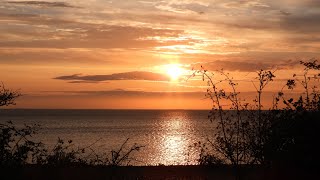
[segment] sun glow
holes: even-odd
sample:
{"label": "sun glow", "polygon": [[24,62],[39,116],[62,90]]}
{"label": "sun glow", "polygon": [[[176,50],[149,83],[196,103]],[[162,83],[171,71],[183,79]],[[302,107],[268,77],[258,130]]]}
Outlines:
{"label": "sun glow", "polygon": [[185,70],[178,65],[176,64],[170,64],[166,66],[166,73],[170,76],[171,80],[178,80],[180,78],[184,71]]}

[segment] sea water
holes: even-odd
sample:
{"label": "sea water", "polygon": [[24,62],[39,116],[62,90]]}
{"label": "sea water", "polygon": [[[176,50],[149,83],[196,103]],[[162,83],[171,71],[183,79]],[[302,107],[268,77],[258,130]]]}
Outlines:
{"label": "sea water", "polygon": [[67,110],[7,109],[2,109],[0,112],[0,123],[7,121],[12,121],[16,126],[21,127],[25,124],[29,125],[34,124],[39,124],[41,128],[35,138],[51,148],[57,143],[58,137],[67,141],[72,139],[74,148],[90,146],[97,154],[101,154],[110,155],[111,150],[118,150],[128,137],[129,139],[124,150],[128,150],[134,143],[145,146],[140,151],[133,154],[134,160],[129,163],[132,165],[175,165],[196,164],[199,157],[199,149],[194,147],[194,144],[200,141],[205,142],[207,138],[212,139],[215,127],[215,123],[211,123],[208,119],[208,110]]}

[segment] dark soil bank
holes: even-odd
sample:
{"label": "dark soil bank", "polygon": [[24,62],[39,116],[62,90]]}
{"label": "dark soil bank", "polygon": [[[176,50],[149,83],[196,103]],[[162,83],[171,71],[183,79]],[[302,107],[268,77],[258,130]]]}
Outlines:
{"label": "dark soil bank", "polygon": [[256,167],[254,168],[243,168],[241,169],[239,178],[236,178],[233,168],[227,167],[214,167],[192,166],[147,166],[143,167],[127,166],[125,167],[94,167],[60,168],[29,167],[21,169],[1,169],[1,175],[0,179],[14,179],[51,180],[59,179],[64,180],[71,180],[69,179],[82,180],[107,179],[121,179],[125,180],[128,179],[132,180],[143,179],[158,180],[162,179],[171,180],[178,179],[182,180],[191,179],[200,180],[209,179],[207,180],[215,179],[219,180],[221,179],[225,180],[244,179],[252,180],[259,179],[277,179],[281,180],[290,179],[317,179],[315,175],[314,171],[307,170],[302,168],[288,168],[266,169]]}

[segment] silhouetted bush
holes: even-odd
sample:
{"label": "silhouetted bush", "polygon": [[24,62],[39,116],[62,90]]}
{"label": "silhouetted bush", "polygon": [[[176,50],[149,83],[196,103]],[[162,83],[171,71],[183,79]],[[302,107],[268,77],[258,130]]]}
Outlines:
{"label": "silhouetted bush", "polygon": [[199,142],[194,144],[194,147],[198,149],[200,149],[199,157],[198,162],[199,165],[212,166],[219,166],[223,164],[223,161],[218,157],[216,155],[212,149],[212,146],[211,146],[207,144],[209,143],[212,145],[210,140],[208,138],[208,141],[203,143],[204,142],[199,141]]}
{"label": "silhouetted bush", "polygon": [[[217,163],[231,164],[237,167],[242,164],[258,164],[268,166],[273,166],[279,164],[302,166],[319,162],[319,157],[317,145],[317,138],[319,135],[320,125],[319,127],[320,94],[318,89],[320,74],[320,66],[315,59],[309,62],[300,62],[305,67],[302,75],[293,74],[293,79],[289,79],[280,91],[275,97],[273,105],[271,108],[264,110],[262,104],[262,96],[264,88],[275,79],[274,71],[267,71],[261,70],[257,72],[257,84],[253,83],[256,90],[257,95],[252,104],[239,97],[240,92],[237,91],[237,84],[230,75],[222,70],[212,73],[203,68],[194,72],[192,76],[201,75],[203,81],[207,81],[208,87],[206,96],[211,99],[213,105],[208,117],[212,121],[217,121],[217,128],[213,130],[215,138],[206,142],[207,147],[207,152],[201,147],[199,162],[201,164],[213,164]],[[304,91],[297,98],[291,97],[286,97],[284,89],[294,90],[300,84]],[[227,92],[219,84],[226,81],[230,87],[231,91]],[[215,79],[216,73],[225,78],[221,80]],[[228,108],[222,105],[222,102],[229,102]]]}
{"label": "silhouetted bush", "polygon": [[47,152],[44,157],[42,164],[43,165],[57,167],[67,167],[80,166],[84,166],[88,164],[88,160],[81,157],[81,155],[85,153],[85,149],[76,149],[72,148],[73,144],[72,145],[72,140],[69,140],[66,144],[63,139],[58,138],[56,145],[54,146],[50,152],[46,151]]}
{"label": "silhouetted bush", "polygon": [[43,146],[42,142],[36,142],[29,139],[34,135],[35,135],[38,128],[38,125],[28,126],[26,124],[24,128],[17,128],[13,125],[11,121],[10,121],[5,124],[0,124],[0,160],[1,166],[14,167],[23,166],[29,162],[34,163],[38,163],[42,161],[42,156],[46,151]]}
{"label": "silhouetted bush", "polygon": [[[283,163],[293,165],[308,167],[316,165],[320,159],[318,152],[319,148],[318,147],[317,140],[320,134],[320,110],[320,90],[319,92],[320,66],[314,58],[309,62],[305,62],[301,61],[300,64],[304,66],[303,74],[294,74],[293,79],[289,79],[285,85],[278,94],[275,100],[275,106],[272,118],[273,123],[271,137],[268,145],[270,148],[269,157],[271,162]],[[293,91],[299,85],[305,90],[296,98],[290,97],[286,97],[286,94],[282,91],[286,88]],[[283,108],[277,108],[281,102],[285,107]]]}
{"label": "silhouetted bush", "polygon": [[1,83],[0,88],[0,107],[3,106],[15,105],[15,99],[19,97],[20,96],[22,95],[17,91],[15,91],[5,88],[5,87],[3,83]]}
{"label": "silhouetted bush", "polygon": [[[25,165],[28,161],[33,162],[38,162],[39,158],[44,153],[43,144],[40,142],[31,141],[31,137],[36,134],[37,129],[38,130],[39,126],[35,125],[30,126],[26,125],[22,128],[16,128],[11,121],[4,124],[0,124],[0,166],[14,167],[21,166]],[[3,84],[0,87],[0,106],[7,106],[15,104],[15,99],[22,95],[19,92],[8,89],[7,90]]]}

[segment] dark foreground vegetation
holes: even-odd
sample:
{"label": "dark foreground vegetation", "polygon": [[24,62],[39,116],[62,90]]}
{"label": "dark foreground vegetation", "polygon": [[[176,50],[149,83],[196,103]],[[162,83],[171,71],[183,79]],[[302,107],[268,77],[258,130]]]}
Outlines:
{"label": "dark foreground vegetation", "polygon": [[[105,179],[110,180],[114,179],[145,180],[186,180],[190,179],[197,180],[234,180],[233,168],[229,166],[215,166],[217,167],[193,165],[194,166],[116,166],[118,167],[100,166],[76,167],[52,168],[36,166],[27,166],[23,168],[15,169],[2,169],[1,175],[1,179],[25,179],[40,180],[44,179],[49,180],[57,180],[55,179],[68,180],[72,179],[83,180]],[[241,179],[254,180],[274,180],[272,179],[286,180],[317,179],[318,175],[316,171],[307,171],[303,169],[297,168],[280,167],[276,169],[268,169],[257,166],[252,166],[248,167],[242,167],[241,172]]]}
{"label": "dark foreground vegetation", "polygon": [[[266,71],[262,70],[258,71],[256,80],[252,82],[256,92],[256,98],[251,103],[239,97],[240,92],[237,91],[237,84],[230,75],[222,70],[217,72],[217,74],[212,73],[210,74],[203,68],[194,72],[193,76],[201,75],[203,80],[210,86],[207,91],[207,97],[211,99],[213,106],[208,117],[211,121],[217,121],[218,125],[215,131],[215,139],[209,139],[204,143],[199,142],[197,146],[201,148],[199,163],[205,165],[230,164],[233,168],[235,177],[239,179],[242,177],[242,172],[243,166],[257,165],[261,168],[266,169],[277,169],[285,167],[292,170],[296,169],[305,170],[306,173],[317,168],[320,161],[320,157],[318,145],[318,137],[320,137],[320,93],[319,89],[320,81],[320,66],[316,60],[312,59],[308,62],[299,62],[303,67],[302,74],[293,74],[293,79],[289,79],[274,97],[272,107],[263,111],[263,97],[264,89],[275,79],[274,71]],[[289,92],[295,92],[293,97],[288,97]],[[223,79],[217,80],[216,75],[219,74]],[[226,111],[231,109],[233,113]]]}
{"label": "dark foreground vegetation", "polygon": [[[46,148],[43,143],[33,141],[32,136],[36,134],[39,127],[35,125],[17,128],[10,122],[0,124],[0,164],[3,176],[34,179],[143,179],[272,179],[309,179],[317,177],[315,173],[320,161],[320,157],[318,145],[320,134],[320,93],[318,87],[320,83],[320,66],[315,59],[308,62],[301,62],[303,69],[302,74],[294,74],[293,79],[289,79],[274,97],[272,107],[266,110],[263,106],[264,89],[275,79],[274,71],[267,71],[261,70],[257,72],[257,79],[252,82],[257,95],[252,103],[240,98],[237,89],[237,84],[230,75],[221,70],[215,73],[209,73],[203,68],[194,72],[193,76],[200,76],[208,83],[207,97],[211,99],[213,105],[208,117],[212,121],[217,121],[217,127],[213,131],[215,138],[202,142],[196,143],[195,147],[200,149],[199,166],[161,166],[137,167],[127,166],[134,160],[131,155],[143,147],[135,144],[126,149],[127,141],[119,148],[104,156],[98,155],[90,147],[74,148],[72,141],[66,142],[58,138],[56,146],[51,149]],[[20,94],[7,89],[3,85],[0,94],[0,106],[11,105]],[[302,92],[288,98],[287,92]],[[11,173],[7,168],[16,168],[15,173]],[[222,79],[216,78],[217,73]]]}

